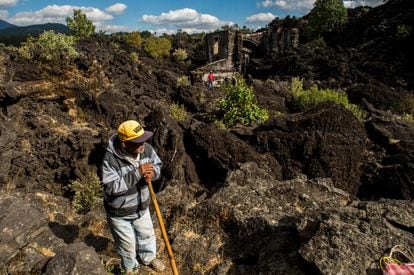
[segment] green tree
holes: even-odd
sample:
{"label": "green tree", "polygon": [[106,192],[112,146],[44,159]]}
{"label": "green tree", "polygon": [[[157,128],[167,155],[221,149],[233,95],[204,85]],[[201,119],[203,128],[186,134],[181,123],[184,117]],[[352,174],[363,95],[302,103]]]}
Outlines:
{"label": "green tree", "polygon": [[151,32],[150,32],[146,30],[145,31],[141,31],[140,34],[143,39],[146,39],[152,36]]}
{"label": "green tree", "polygon": [[159,38],[155,37],[150,37],[145,40],[145,44],[144,47],[147,52],[153,57],[158,59],[164,57],[168,57],[170,53],[171,47],[171,43],[168,39],[163,37]]}
{"label": "green tree", "polygon": [[132,32],[126,35],[126,40],[128,44],[137,48],[139,48],[141,45],[143,40],[140,33],[138,32]]}
{"label": "green tree", "polygon": [[309,25],[311,33],[316,37],[326,32],[329,32],[342,25],[347,21],[347,11],[344,5],[342,0],[316,0],[314,6],[309,15]]}
{"label": "green tree", "polygon": [[71,34],[77,38],[89,37],[95,33],[95,27],[92,22],[93,21],[88,20],[85,14],[79,9],[77,10],[73,10],[73,18],[71,17],[67,17],[66,20],[67,25],[70,30]]}

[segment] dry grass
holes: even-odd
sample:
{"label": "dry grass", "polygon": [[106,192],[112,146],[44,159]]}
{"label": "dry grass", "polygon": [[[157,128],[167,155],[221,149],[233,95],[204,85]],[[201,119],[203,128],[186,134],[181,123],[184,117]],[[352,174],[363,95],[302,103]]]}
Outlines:
{"label": "dry grass", "polygon": [[66,201],[62,203],[62,197],[57,197],[52,195],[45,192],[36,192],[35,195],[39,203],[43,204],[43,209],[45,209],[48,217],[48,220],[52,222],[55,221],[56,215],[59,213],[65,216],[65,217],[69,222],[73,222],[76,218],[77,217],[76,213],[73,212],[69,206],[69,201],[66,202]]}
{"label": "dry grass", "polygon": [[33,247],[33,249],[34,249],[41,254],[48,257],[54,257],[55,255],[55,253],[53,251],[46,247],[41,246],[36,243],[34,243],[29,245]]}
{"label": "dry grass", "polygon": [[105,220],[99,220],[99,221],[92,223],[88,226],[88,229],[93,235],[103,237],[107,237],[107,221]]}

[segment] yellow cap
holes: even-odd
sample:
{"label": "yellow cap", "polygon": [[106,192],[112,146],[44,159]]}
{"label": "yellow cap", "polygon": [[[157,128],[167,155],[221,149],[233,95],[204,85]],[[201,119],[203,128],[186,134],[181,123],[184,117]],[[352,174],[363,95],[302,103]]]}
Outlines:
{"label": "yellow cap", "polygon": [[149,131],[145,131],[143,127],[140,124],[140,123],[134,120],[129,120],[120,124],[118,128],[118,135],[121,141],[127,141],[135,143],[141,143],[146,141],[150,138],[152,137],[153,133]]}

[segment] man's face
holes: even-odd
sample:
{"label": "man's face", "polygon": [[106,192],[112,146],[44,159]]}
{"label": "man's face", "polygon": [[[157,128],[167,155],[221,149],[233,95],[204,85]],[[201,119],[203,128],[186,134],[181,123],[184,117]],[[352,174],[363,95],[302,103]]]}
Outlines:
{"label": "man's face", "polygon": [[139,153],[143,153],[144,151],[144,143],[135,143],[126,141],[126,142],[123,143],[126,151],[133,156],[137,156]]}

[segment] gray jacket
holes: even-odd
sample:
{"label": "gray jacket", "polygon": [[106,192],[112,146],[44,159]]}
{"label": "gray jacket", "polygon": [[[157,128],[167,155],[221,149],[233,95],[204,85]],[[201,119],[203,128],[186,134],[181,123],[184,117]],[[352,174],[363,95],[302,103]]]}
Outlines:
{"label": "gray jacket", "polygon": [[[102,181],[104,188],[104,205],[107,212],[110,216],[114,216],[121,217],[138,215],[141,210],[145,210],[149,207],[150,201],[150,196],[148,187],[138,169],[137,166],[126,159],[121,147],[120,141],[117,134],[114,134],[109,140],[107,151],[104,157],[101,169]],[[162,164],[160,159],[151,144],[145,143],[145,148],[144,153],[140,154],[140,161],[143,163],[152,163],[154,166],[154,176],[153,180],[157,180],[160,176],[160,172]]]}

